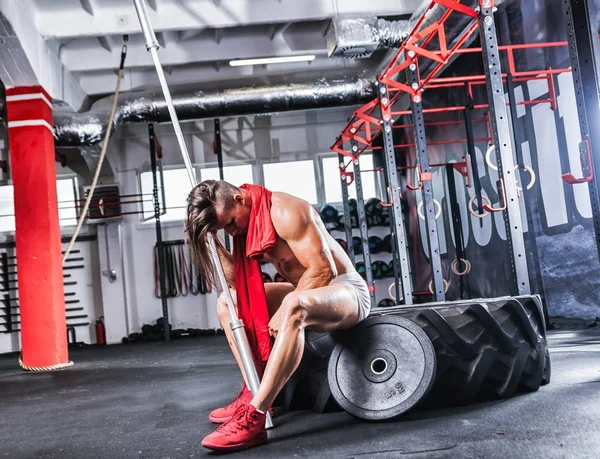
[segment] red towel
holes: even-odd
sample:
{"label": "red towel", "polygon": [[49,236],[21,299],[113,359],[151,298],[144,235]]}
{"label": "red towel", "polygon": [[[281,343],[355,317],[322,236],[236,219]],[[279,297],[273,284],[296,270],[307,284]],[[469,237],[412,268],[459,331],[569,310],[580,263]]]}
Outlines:
{"label": "red towel", "polygon": [[251,199],[251,207],[249,225],[247,233],[234,237],[234,243],[233,258],[238,310],[239,318],[243,320],[250,347],[260,377],[271,351],[271,341],[268,328],[269,316],[261,270],[257,257],[273,249],[276,242],[276,234],[270,215],[272,193],[263,187],[258,185],[245,184],[240,187],[248,193]]}

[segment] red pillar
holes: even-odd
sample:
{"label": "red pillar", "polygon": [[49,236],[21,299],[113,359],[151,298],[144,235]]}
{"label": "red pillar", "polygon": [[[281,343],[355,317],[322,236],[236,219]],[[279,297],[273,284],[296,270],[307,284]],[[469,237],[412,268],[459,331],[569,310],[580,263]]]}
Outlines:
{"label": "red pillar", "polygon": [[68,364],[65,303],[61,257],[61,239],[58,215],[55,155],[51,98],[40,86],[11,88],[6,90],[11,172],[14,189],[14,202],[16,226],[15,238],[16,242],[21,330],[22,360],[26,367],[46,368]]}

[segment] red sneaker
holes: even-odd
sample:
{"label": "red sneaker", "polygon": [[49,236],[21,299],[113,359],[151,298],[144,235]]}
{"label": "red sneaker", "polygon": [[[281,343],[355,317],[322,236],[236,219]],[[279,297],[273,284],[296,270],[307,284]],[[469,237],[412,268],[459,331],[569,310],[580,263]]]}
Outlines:
{"label": "red sneaker", "polygon": [[232,402],[228,405],[224,407],[213,410],[209,415],[209,420],[214,423],[220,424],[225,422],[229,420],[233,415],[237,409],[240,403],[248,403],[253,399],[252,394],[245,383],[242,388],[234,398]]}
{"label": "red sneaker", "polygon": [[267,441],[267,432],[265,426],[266,414],[258,412],[254,406],[247,403],[240,403],[231,419],[220,426],[212,433],[204,438],[201,445],[207,448],[218,451],[231,452],[244,450],[258,445]]}

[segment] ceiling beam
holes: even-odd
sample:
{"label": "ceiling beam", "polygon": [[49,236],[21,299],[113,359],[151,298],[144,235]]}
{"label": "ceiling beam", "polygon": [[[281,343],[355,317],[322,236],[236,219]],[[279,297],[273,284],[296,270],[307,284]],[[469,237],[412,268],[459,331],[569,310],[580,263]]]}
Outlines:
{"label": "ceiling beam", "polygon": [[80,0],[80,3],[83,10],[87,13],[92,16],[94,16],[94,10],[90,1],[91,0]]}
{"label": "ceiling beam", "polygon": [[36,9],[31,0],[0,0],[0,10],[4,19],[0,21],[0,34],[4,33],[6,38],[0,48],[4,57],[0,54],[0,66],[5,73],[2,77],[5,86],[41,85],[55,99],[63,101],[76,111],[80,109],[87,95],[68,69],[61,62],[52,40],[45,40],[39,33],[32,18]]}
{"label": "ceiling beam", "polygon": [[[346,61],[329,60],[326,55],[317,58],[311,63],[276,64],[265,66],[231,67],[226,64],[207,63],[202,65],[173,67],[167,76],[168,83],[174,86],[187,84],[191,81],[202,83],[255,79],[272,76],[293,75],[304,72],[310,72],[315,74],[317,78],[327,72],[333,72],[337,74],[351,68],[353,72],[364,70],[373,65],[366,60]],[[116,78],[111,70],[79,74],[80,85],[91,95],[102,95],[111,93],[114,89]],[[121,84],[121,91],[127,91],[156,86],[157,82],[156,72],[154,68],[127,69]]]}
{"label": "ceiling beam", "polygon": [[[280,56],[294,54],[307,54],[326,55],[327,51],[325,41],[321,39],[322,47],[318,49],[292,49],[282,35],[276,35],[272,41],[266,34],[255,34],[251,37],[228,34],[224,34],[219,37],[220,44],[215,44],[216,38],[213,34],[205,35],[193,39],[178,42],[173,40],[162,44],[163,49],[159,50],[159,56],[163,65],[177,65],[201,63],[217,61],[227,61],[238,58],[253,58],[271,56]],[[121,49],[114,47],[110,54],[97,45],[98,41],[90,37],[63,46],[61,53],[62,61],[71,72],[84,72],[113,69],[118,65]],[[137,36],[130,39],[128,46],[128,53],[126,63],[126,68],[145,67],[153,65],[151,54],[146,52],[142,36]]]}
{"label": "ceiling beam", "polygon": [[[367,2],[358,2],[354,0],[339,0],[335,2],[320,0],[290,0],[253,2],[252,8],[249,9],[247,0],[220,0],[218,7],[213,1],[182,0],[160,3],[160,13],[155,3],[150,5],[149,16],[155,31],[178,31],[202,28],[221,28],[252,24],[265,24],[327,19],[337,15],[354,15],[359,14],[380,15],[394,15],[411,14],[422,0],[408,0],[392,2],[388,0],[371,0]],[[50,2],[46,8],[38,8],[35,21],[39,31],[44,37],[64,38],[90,36],[132,34],[140,32],[140,27],[132,1],[123,1],[121,5],[112,2],[108,5],[96,4],[92,15],[83,9],[69,9],[53,8]]]}

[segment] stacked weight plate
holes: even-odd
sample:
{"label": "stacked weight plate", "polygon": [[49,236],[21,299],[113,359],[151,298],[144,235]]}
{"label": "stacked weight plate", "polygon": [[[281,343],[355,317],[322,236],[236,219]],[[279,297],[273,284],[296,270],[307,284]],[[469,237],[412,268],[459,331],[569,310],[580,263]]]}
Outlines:
{"label": "stacked weight plate", "polygon": [[[332,404],[326,400],[330,392],[338,405],[353,415],[362,419],[377,420],[395,418],[424,401],[430,404],[465,404],[477,401],[508,397],[517,393],[534,391],[550,381],[550,361],[546,341],[545,323],[540,299],[537,295],[478,300],[472,300],[415,306],[400,306],[378,311],[352,329],[332,334],[333,340],[318,336],[321,342],[326,341],[328,346],[322,346],[318,355],[307,346],[301,367],[302,381],[306,382],[318,380],[318,384],[304,384],[305,400],[310,400],[315,411],[321,411]],[[329,352],[330,356],[325,380],[324,363]],[[314,371],[310,363],[318,362],[318,371]],[[312,386],[317,391],[306,396]]]}

